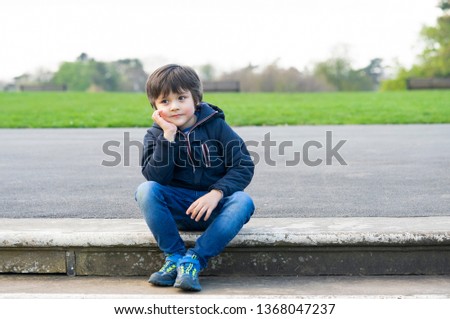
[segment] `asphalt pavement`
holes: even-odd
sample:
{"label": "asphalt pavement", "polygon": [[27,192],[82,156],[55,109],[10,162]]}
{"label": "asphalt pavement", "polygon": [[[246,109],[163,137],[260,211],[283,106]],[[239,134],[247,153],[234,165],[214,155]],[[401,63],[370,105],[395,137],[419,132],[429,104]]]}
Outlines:
{"label": "asphalt pavement", "polygon": [[[385,217],[450,216],[450,124],[440,125],[378,125],[241,127],[236,129],[246,142],[256,164],[255,176],[247,191],[253,198],[257,208],[254,217]],[[0,129],[0,218],[142,218],[134,200],[134,190],[144,180],[139,168],[139,148],[146,130],[145,128],[121,128],[117,129]]]}

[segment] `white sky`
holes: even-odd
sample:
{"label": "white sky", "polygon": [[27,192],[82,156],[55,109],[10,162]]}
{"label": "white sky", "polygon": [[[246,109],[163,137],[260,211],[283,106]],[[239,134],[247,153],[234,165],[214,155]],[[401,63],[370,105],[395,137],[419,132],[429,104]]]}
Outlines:
{"label": "white sky", "polygon": [[434,25],[441,11],[436,7],[438,0],[222,0],[43,0],[0,0],[0,80],[9,80],[26,72],[32,72],[41,67],[55,71],[61,61],[72,61],[83,52],[98,60],[108,61],[125,58],[138,58],[143,61],[148,72],[163,64],[173,62],[195,66],[210,63],[225,71],[245,66],[249,64],[264,65],[279,59],[279,66],[292,66],[302,69],[330,57],[333,50],[339,45],[346,44],[355,67],[367,65],[372,58],[383,57],[384,63],[391,66],[396,58],[402,65],[410,65],[421,50],[419,33],[423,25]]}

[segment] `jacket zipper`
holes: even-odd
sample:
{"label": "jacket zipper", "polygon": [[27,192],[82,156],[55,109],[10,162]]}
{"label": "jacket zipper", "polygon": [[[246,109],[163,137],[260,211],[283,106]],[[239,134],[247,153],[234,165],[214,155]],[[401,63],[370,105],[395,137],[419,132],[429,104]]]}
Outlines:
{"label": "jacket zipper", "polygon": [[190,135],[194,130],[196,128],[200,125],[205,122],[218,113],[218,111],[213,111],[215,112],[211,114],[195,124],[189,131],[187,134],[185,134],[181,131],[177,131],[184,136],[186,140],[188,145],[187,147],[188,155],[188,159],[190,160],[193,170],[194,174],[195,172],[195,165],[194,160],[192,154],[191,146],[189,137]]}

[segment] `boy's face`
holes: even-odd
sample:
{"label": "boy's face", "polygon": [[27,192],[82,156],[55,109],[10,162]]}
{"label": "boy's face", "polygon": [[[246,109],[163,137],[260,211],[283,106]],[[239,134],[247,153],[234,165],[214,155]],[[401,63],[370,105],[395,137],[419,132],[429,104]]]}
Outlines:
{"label": "boy's face", "polygon": [[188,91],[184,91],[180,94],[171,92],[169,95],[165,96],[162,95],[157,98],[155,102],[156,109],[160,111],[160,115],[164,120],[177,126],[181,130],[188,128],[194,125],[196,121],[195,110],[195,104],[191,93],[188,89]]}

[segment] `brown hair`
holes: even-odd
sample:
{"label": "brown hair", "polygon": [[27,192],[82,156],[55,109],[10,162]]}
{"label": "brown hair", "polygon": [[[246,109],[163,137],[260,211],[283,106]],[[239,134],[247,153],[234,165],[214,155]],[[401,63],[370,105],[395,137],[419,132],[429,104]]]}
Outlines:
{"label": "brown hair", "polygon": [[195,105],[197,105],[202,101],[203,93],[202,85],[200,79],[195,71],[191,68],[187,66],[182,66],[175,64],[168,64],[157,69],[149,76],[146,85],[146,91],[149,101],[153,108],[156,108],[155,103],[156,99],[161,95],[166,96],[172,93],[170,92],[180,94],[186,90],[190,91],[193,97]]}

